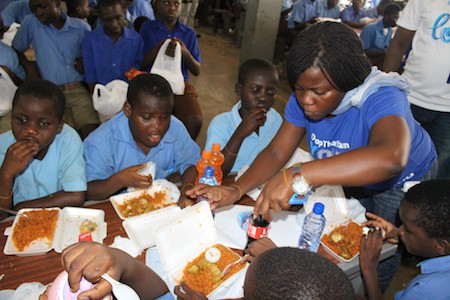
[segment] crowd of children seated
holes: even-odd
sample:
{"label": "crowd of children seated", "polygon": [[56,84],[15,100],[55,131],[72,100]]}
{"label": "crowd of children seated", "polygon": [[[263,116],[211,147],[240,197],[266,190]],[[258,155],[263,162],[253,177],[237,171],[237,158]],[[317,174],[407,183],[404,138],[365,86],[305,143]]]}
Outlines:
{"label": "crowd of children seated", "polygon": [[[450,187],[448,180],[435,180],[437,169],[437,155],[432,139],[414,118],[408,103],[408,84],[402,76],[379,71],[368,58],[384,57],[401,8],[391,0],[383,0],[366,11],[362,0],[355,0],[341,12],[337,1],[300,0],[284,4],[289,28],[295,36],[287,61],[287,76],[292,93],[283,118],[272,107],[276,99],[279,79],[276,69],[269,61],[253,58],[240,65],[235,88],[237,102],[231,110],[218,115],[208,124],[206,149],[219,142],[225,159],[222,169],[224,176],[237,172],[246,164],[250,169],[230,187],[194,186],[198,174],[195,166],[200,157],[200,148],[195,141],[202,125],[202,115],[196,90],[188,81],[188,74],[200,75],[201,60],[197,37],[193,29],[179,22],[182,0],[157,0],[150,4],[147,0],[66,0],[67,13],[62,9],[61,0],[15,0],[1,11],[0,28],[2,33],[15,22],[21,24],[10,46],[0,43],[0,67],[10,76],[1,80],[9,80],[17,86],[11,111],[0,119],[0,207],[16,210],[29,207],[82,206],[86,200],[103,200],[128,188],[146,188],[156,179],[165,179],[176,173],[180,175],[181,207],[194,204],[196,196],[208,196],[212,208],[232,204],[253,188],[267,183],[256,203],[254,213],[270,218],[269,209],[287,209],[293,183],[301,181],[309,188],[330,183],[345,186],[347,195],[357,198],[367,208],[370,225],[384,229],[387,238],[399,237],[410,254],[430,258],[421,263],[422,273],[404,290],[397,294],[398,299],[448,299],[450,236],[448,231]],[[268,238],[253,242],[246,251],[254,257],[245,279],[244,290],[246,299],[351,299],[355,296],[348,278],[332,263],[318,255],[291,248],[277,248]],[[95,282],[105,271],[133,287],[143,299],[172,298],[165,284],[153,271],[122,252],[98,244],[82,243],[70,247],[62,253],[63,266],[68,271],[71,288],[76,289],[81,276]],[[377,265],[383,238],[379,230],[371,230],[361,241],[360,262],[368,299],[380,299],[399,264],[401,253]],[[180,45],[182,57],[181,68],[185,85],[184,94],[175,96],[167,79],[155,74],[142,74],[129,81],[124,73],[132,68],[150,71],[159,49],[167,38]],[[106,84],[115,79],[126,81],[129,85],[123,110],[102,124],[92,102],[92,93],[96,84]],[[304,136],[315,161],[283,169]],[[207,297],[183,283],[173,291],[181,299],[203,299]],[[85,296],[96,298],[109,292],[102,281],[94,290],[86,292]],[[138,173],[150,161],[156,163],[155,179]],[[403,183],[411,180],[424,181],[405,194],[402,190]],[[318,22],[318,18],[341,18],[342,22]],[[364,28],[359,39],[354,28]],[[0,219],[6,218],[8,213],[0,212]]]}

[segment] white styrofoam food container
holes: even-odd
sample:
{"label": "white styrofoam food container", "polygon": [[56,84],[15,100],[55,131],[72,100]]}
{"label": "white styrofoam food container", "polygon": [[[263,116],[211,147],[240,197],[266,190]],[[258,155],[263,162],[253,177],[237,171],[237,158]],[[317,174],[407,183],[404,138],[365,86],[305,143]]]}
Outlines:
{"label": "white styrofoam food container", "polygon": [[146,189],[140,189],[132,192],[116,195],[109,198],[109,199],[113,206],[118,216],[123,220],[138,217],[134,216],[129,218],[123,216],[118,206],[122,204],[126,201],[130,199],[138,197],[142,194],[146,192],[151,195],[154,195],[155,192],[165,191],[167,195],[166,204],[173,204],[178,203],[181,194],[179,190],[176,185],[164,179],[162,179],[153,181],[153,185]]}
{"label": "white styrofoam food container", "polygon": [[92,234],[93,241],[101,243],[106,236],[106,224],[104,221],[104,211],[102,210],[74,207],[66,207],[62,209],[58,208],[47,208],[47,210],[57,210],[59,215],[52,243],[47,243],[44,241],[33,242],[28,248],[23,251],[18,251],[14,246],[12,242],[12,233],[14,232],[14,228],[23,213],[34,210],[41,210],[39,209],[20,209],[17,215],[10,230],[5,230],[5,235],[9,235],[8,236],[3,252],[7,255],[27,256],[44,254],[53,249],[59,253],[67,247],[78,242],[79,231],[81,223],[85,220],[91,221],[97,224],[97,229]]}
{"label": "white styrofoam food container", "polygon": [[[331,249],[324,243],[321,240],[321,245],[323,246],[325,251],[338,260],[342,262],[350,262],[359,256],[359,252],[349,259],[346,259],[342,257],[336,253]],[[351,219],[348,219],[347,222],[330,226],[326,228],[325,229],[323,234],[328,234],[332,232],[337,226],[342,225],[346,225],[352,221]]]}
{"label": "white styrofoam food container", "polygon": [[172,220],[176,218],[181,212],[180,206],[170,206],[152,212],[124,220],[122,224],[129,238],[135,242],[141,249],[146,249],[155,246],[154,231],[160,227],[164,223]]}
{"label": "white styrofoam food container", "polygon": [[[178,283],[181,281],[184,269],[188,263],[196,258],[203,252],[210,247],[217,244],[217,235],[209,204],[205,201],[201,201],[195,205],[183,209],[178,217],[174,220],[165,224],[153,232],[157,250],[164,268],[171,279]],[[219,286],[229,286],[237,277],[245,272],[247,268],[244,268],[226,280]],[[236,260],[240,258],[237,254]],[[212,292],[208,297],[215,293]]]}

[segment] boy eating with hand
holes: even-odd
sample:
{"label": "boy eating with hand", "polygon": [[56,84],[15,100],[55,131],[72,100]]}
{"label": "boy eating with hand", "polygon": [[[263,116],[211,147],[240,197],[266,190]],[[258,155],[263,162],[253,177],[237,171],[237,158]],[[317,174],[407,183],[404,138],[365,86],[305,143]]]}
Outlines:
{"label": "boy eating with hand", "polygon": [[[12,130],[0,135],[0,206],[5,208],[18,210],[25,207],[49,207],[80,206],[84,203],[86,187],[85,168],[82,143],[76,131],[62,121],[65,108],[65,96],[56,85],[44,80],[35,80],[23,83],[18,89],[13,100],[12,117]],[[0,219],[7,215],[0,213]]]}
{"label": "boy eating with hand", "polygon": [[[178,119],[171,115],[173,107],[173,95],[169,83],[161,76],[154,74],[146,74],[135,77],[130,83],[127,95],[127,101],[122,112],[103,124],[91,134],[84,142],[84,153],[86,160],[88,187],[87,198],[97,200],[105,199],[127,187],[144,188],[151,186],[152,179],[146,176],[138,174],[137,171],[143,168],[145,163],[152,161],[156,164],[155,179],[163,179],[176,172],[180,173],[183,186],[182,191],[187,190],[187,185],[192,187],[197,175],[195,166],[200,157],[200,150],[198,146],[190,137],[185,127]],[[185,196],[181,198],[180,205],[184,205]]]}

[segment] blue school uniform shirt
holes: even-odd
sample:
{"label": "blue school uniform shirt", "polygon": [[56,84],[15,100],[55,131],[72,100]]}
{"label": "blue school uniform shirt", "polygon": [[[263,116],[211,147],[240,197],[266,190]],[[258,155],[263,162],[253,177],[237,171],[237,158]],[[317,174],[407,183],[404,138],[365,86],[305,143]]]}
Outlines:
{"label": "blue school uniform shirt", "polygon": [[90,31],[90,26],[83,20],[76,18],[72,18],[62,13],[63,18],[65,18],[65,22],[62,28],[58,29],[51,25],[45,25],[38,20],[33,13],[25,18],[13,40],[12,46],[19,52],[23,52],[28,49],[30,42],[34,49],[36,58],[36,62],[42,78],[50,81],[58,85],[74,82],[79,82],[84,80],[84,76],[77,71],[74,66],[74,62],[76,58],[81,58],[81,46],[86,33]]}
{"label": "blue school uniform shirt", "polygon": [[146,17],[150,20],[155,20],[155,15],[152,7],[149,0],[133,0],[131,4],[128,6],[126,14],[126,20],[130,21],[131,26],[129,27],[133,27],[132,24],[137,18],[142,16]]}
{"label": "blue school uniform shirt", "polygon": [[395,300],[407,299],[410,300],[420,300],[425,299],[442,300],[450,298],[450,255],[438,257],[428,259],[416,265],[421,268],[421,274],[416,277],[409,283],[405,289],[400,291],[395,294]]}
{"label": "blue school uniform shirt", "polygon": [[[54,140],[49,147],[45,156],[42,160],[32,159],[29,165],[19,174],[15,178],[13,189],[13,199],[14,205],[23,202],[47,196],[60,191],[71,192],[87,191],[85,168],[85,162],[83,156],[83,145],[77,132],[72,128],[65,124],[61,132],[57,134]],[[0,135],[0,164],[3,164],[7,149],[17,141],[10,130]]]}
{"label": "blue school uniform shirt", "polygon": [[[250,165],[256,157],[272,140],[278,131],[282,123],[282,117],[272,108],[267,112],[267,116],[265,124],[259,128],[259,135],[253,132],[244,139],[238,153],[234,164],[230,172],[236,173],[245,165]],[[242,121],[239,111],[242,105],[240,100],[238,103],[234,105],[231,111],[220,114],[213,118],[207,130],[207,139],[205,149],[211,149],[213,143],[219,143],[222,149],[224,148]]]}
{"label": "blue school uniform shirt", "polygon": [[[144,54],[151,50],[159,43],[164,40],[168,38],[172,38],[176,37],[182,41],[190,52],[194,59],[200,62],[201,60],[196,33],[192,29],[178,21],[172,33],[170,33],[164,25],[160,18],[155,20],[143,23],[140,32],[144,42]],[[188,79],[188,69],[183,60],[182,62],[182,71],[185,81],[189,80]]]}
{"label": "blue school uniform shirt", "polygon": [[365,186],[373,190],[384,190],[394,187],[402,187],[405,180],[418,180],[430,169],[436,158],[436,154],[432,140],[422,127],[417,123],[413,117],[405,94],[395,87],[383,87],[369,96],[360,109],[352,107],[346,112],[330,118],[325,118],[319,121],[312,121],[305,116],[294,95],[290,97],[285,110],[285,119],[295,125],[306,129],[306,136],[312,156],[316,159],[324,159],[368,145],[371,127],[380,119],[387,116],[400,116],[406,121],[411,135],[411,146],[407,165],[400,174],[383,182]]}
{"label": "blue school uniform shirt", "polygon": [[18,57],[16,52],[10,47],[0,42],[0,65],[8,67],[16,76],[23,80],[25,79],[25,71],[21,65],[19,63]]}
{"label": "blue school uniform shirt", "polygon": [[112,40],[105,32],[102,25],[87,34],[83,42],[82,51],[85,74],[85,81],[89,83],[100,83],[104,85],[115,79],[119,79],[129,82],[124,73],[134,67],[139,69],[143,56],[143,42],[141,36],[134,30],[125,27],[122,34],[115,43]]}
{"label": "blue school uniform shirt", "polygon": [[319,17],[328,18],[338,19],[340,16],[340,12],[339,5],[334,6],[336,7],[330,8],[329,9],[328,4],[327,0],[318,0],[318,15]]}
{"label": "blue school uniform shirt", "polygon": [[359,22],[359,20],[365,17],[368,17],[368,15],[367,11],[363,8],[360,9],[356,15],[356,13],[352,6],[347,6],[341,13],[340,18],[341,16],[342,21],[348,21],[355,22]]}
{"label": "blue school uniform shirt", "polygon": [[1,11],[1,15],[3,20],[4,26],[9,27],[11,24],[16,23],[21,24],[22,22],[26,16],[32,14],[28,4],[28,0],[18,0],[10,3],[6,8]]}
{"label": "blue school uniform shirt", "polygon": [[360,37],[363,43],[363,50],[384,50],[388,48],[392,38],[392,27],[385,28],[387,29],[387,34],[385,34],[385,30],[384,26],[383,21],[378,21],[378,22],[365,26],[362,31]]}
{"label": "blue school uniform shirt", "polygon": [[200,157],[200,149],[196,143],[191,139],[189,134],[184,126],[176,117],[172,116],[170,126],[168,130],[158,145],[152,148],[146,156],[137,145],[133,137],[129,127],[128,118],[121,112],[110,120],[104,123],[87,137],[84,141],[84,153],[86,161],[87,179],[88,182],[95,180],[104,180],[116,173],[126,168],[152,161],[156,164],[156,179],[163,179],[176,172],[184,173],[187,168],[195,166]]}
{"label": "blue school uniform shirt", "polygon": [[288,28],[291,29],[295,28],[296,24],[294,23],[304,23],[308,21],[313,18],[318,16],[318,0],[313,1],[309,0],[299,0],[292,5],[292,13],[289,17],[288,22]]}

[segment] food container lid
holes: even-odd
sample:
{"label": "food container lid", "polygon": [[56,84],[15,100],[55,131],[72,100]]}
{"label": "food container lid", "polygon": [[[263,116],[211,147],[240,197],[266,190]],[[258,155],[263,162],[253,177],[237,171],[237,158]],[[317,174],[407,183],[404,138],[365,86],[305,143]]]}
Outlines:
{"label": "food container lid", "polygon": [[164,224],[169,221],[174,219],[180,214],[181,210],[179,206],[170,206],[149,213],[127,219],[122,222],[122,224],[129,238],[135,242],[141,249],[146,249],[155,246],[154,231],[159,228]]}
{"label": "food container lid", "polygon": [[169,223],[166,223],[154,232],[154,238],[161,261],[165,269],[172,278],[177,282],[182,279],[182,273],[185,266],[188,262],[194,259],[199,255],[207,248],[213,246],[217,241],[217,235],[212,214],[210,208],[209,203],[205,201],[201,201],[195,205],[186,208],[181,211],[180,215]]}
{"label": "food container lid", "polygon": [[174,203],[173,204],[177,203],[181,195],[180,191],[175,184],[164,179],[160,179],[153,182],[152,186],[146,189],[140,189],[132,192],[126,193],[121,194],[110,197],[109,199],[113,206],[118,216],[123,220],[137,217],[139,216],[135,216],[128,218],[123,216],[118,206],[128,200],[134,198],[138,197],[142,194],[146,192],[152,195],[156,192],[162,191],[166,191],[167,197],[166,204]]}

